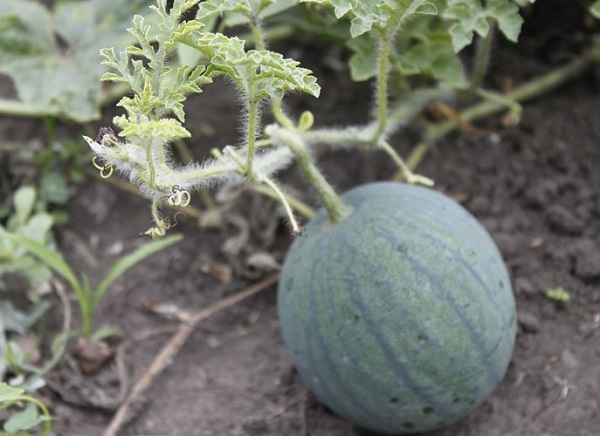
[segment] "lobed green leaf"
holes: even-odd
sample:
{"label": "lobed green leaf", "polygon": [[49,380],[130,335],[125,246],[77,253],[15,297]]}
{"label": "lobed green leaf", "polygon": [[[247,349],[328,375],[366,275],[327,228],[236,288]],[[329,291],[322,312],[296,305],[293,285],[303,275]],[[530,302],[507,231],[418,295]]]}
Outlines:
{"label": "lobed green leaf", "polygon": [[353,53],[349,62],[351,76],[354,81],[364,81],[376,76],[377,72],[377,40],[369,32],[347,41],[347,45]]}
{"label": "lobed green leaf", "polygon": [[114,123],[119,126],[122,130],[119,135],[128,138],[138,138],[143,141],[150,141],[154,138],[160,138],[165,141],[174,139],[187,138],[191,136],[190,132],[184,128],[180,121],[172,118],[166,118],[155,120],[146,120],[146,122],[140,122],[134,121],[124,116],[114,118]]}
{"label": "lobed green leaf", "polygon": [[[403,76],[422,75],[436,79],[454,86],[462,86],[464,79],[464,68],[454,51],[451,38],[439,17],[431,15],[420,15],[411,20],[406,21],[395,39],[395,51],[390,57],[391,64],[401,72]],[[366,80],[375,76],[377,71],[377,53],[378,39],[371,31],[347,42],[348,47],[354,52],[350,60],[351,71],[353,80]]]}
{"label": "lobed green leaf", "polygon": [[[299,0],[266,0],[260,3],[257,9],[255,9],[257,17],[263,20],[271,16],[278,14],[295,6],[298,4]],[[240,25],[247,24],[249,20],[249,15],[246,13],[227,12],[224,17],[223,24],[229,27]]]}
{"label": "lobed green leaf", "polygon": [[245,42],[237,37],[229,37],[219,33],[203,32],[189,32],[185,34],[176,34],[175,39],[200,51],[210,58],[210,65],[207,70],[209,76],[224,74],[230,77],[235,84],[247,95],[253,94],[254,90],[258,91],[256,98],[262,98],[268,96],[280,99],[285,91],[301,91],[317,97],[320,92],[320,88],[310,70],[299,67],[299,62],[284,57],[280,54],[266,50],[244,50]]}
{"label": "lobed green leaf", "polygon": [[373,29],[373,27],[381,30],[386,29],[390,25],[394,25],[416,14],[437,14],[437,8],[434,2],[430,0],[377,0],[373,1],[351,0],[299,0],[305,3],[315,3],[333,7],[335,15],[338,19],[346,15],[351,16],[351,36],[355,38]]}
{"label": "lobed green leaf", "polygon": [[[132,15],[144,9],[153,0],[140,0],[107,2],[103,0],[74,1],[57,3],[53,10],[49,10],[39,3],[28,0],[2,0],[0,11],[0,72],[9,76],[13,81],[20,101],[34,108],[40,114],[65,117],[79,122],[83,122],[98,118],[102,91],[99,79],[105,68],[99,64],[98,52],[102,47],[111,46],[124,47],[132,41],[126,31]],[[67,50],[59,44],[59,40],[67,44]]]}
{"label": "lobed green leaf", "polygon": [[452,23],[449,29],[453,42],[455,52],[459,52],[465,47],[471,44],[475,33],[482,37],[486,37],[490,30],[490,22],[494,21],[507,39],[516,42],[520,33],[523,21],[519,13],[519,4],[532,3],[536,0],[521,0],[518,5],[510,0],[447,0],[447,7],[443,12],[443,17]]}
{"label": "lobed green leaf", "polygon": [[235,12],[240,13],[248,17],[259,12],[263,8],[274,2],[276,0],[207,0],[200,3],[197,15],[197,19],[204,21],[214,15],[221,15],[228,12]]}

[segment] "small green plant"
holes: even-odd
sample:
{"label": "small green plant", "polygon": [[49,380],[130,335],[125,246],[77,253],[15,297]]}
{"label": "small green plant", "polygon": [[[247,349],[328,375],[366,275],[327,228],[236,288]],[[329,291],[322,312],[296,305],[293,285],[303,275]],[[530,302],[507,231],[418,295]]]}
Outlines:
{"label": "small green plant", "polygon": [[[13,193],[13,214],[6,219],[6,227],[0,226],[0,232],[5,231],[18,235],[26,236],[41,245],[47,246],[52,240],[51,230],[54,223],[54,217],[42,207],[37,207],[38,194],[35,188],[31,186],[22,186]],[[33,256],[27,250],[4,238],[0,238],[0,279],[8,273],[16,273],[25,277],[31,284],[32,294],[40,296],[39,288],[47,285],[51,278],[51,272],[48,266]]]}
{"label": "small green plant", "polygon": [[557,286],[559,287],[552,288],[546,291],[545,296],[549,299],[562,303],[566,303],[570,301],[571,297],[569,293],[561,286]]}
{"label": "small green plant", "polygon": [[111,266],[97,287],[92,288],[87,276],[83,273],[78,280],[77,275],[58,253],[49,249],[38,242],[21,235],[0,231],[0,241],[7,240],[25,249],[68,282],[76,296],[82,318],[79,333],[82,337],[99,340],[107,332],[112,332],[112,330],[103,329],[95,330],[94,325],[94,311],[111,284],[129,269],[153,254],[168,247],[181,239],[182,235],[175,235],[160,241],[155,241],[143,245],[132,252],[122,257]]}
{"label": "small green plant", "polygon": [[40,425],[43,425],[43,435],[49,436],[51,431],[51,416],[46,406],[34,397],[25,393],[25,389],[12,387],[0,381],[0,413],[4,410],[18,408],[17,411],[11,413],[10,417],[4,421],[0,435],[3,436],[27,436],[29,431]]}

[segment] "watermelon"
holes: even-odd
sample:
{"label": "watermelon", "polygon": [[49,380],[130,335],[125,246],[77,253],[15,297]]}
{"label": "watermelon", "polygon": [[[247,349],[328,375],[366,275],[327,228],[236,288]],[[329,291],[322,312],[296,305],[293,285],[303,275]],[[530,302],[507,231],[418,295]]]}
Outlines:
{"label": "watermelon", "polygon": [[282,332],[290,356],[304,382],[327,407],[361,428],[388,434],[403,434],[433,430],[458,421],[484,402],[502,380],[512,355],[516,331],[516,314],[513,294],[507,270],[495,244],[487,232],[467,210],[439,192],[423,187],[388,182],[363,185],[343,194],[342,201],[353,209],[348,217],[336,225],[330,224],[323,209],[308,223],[304,234],[295,239],[285,259],[278,290],[278,309]]}

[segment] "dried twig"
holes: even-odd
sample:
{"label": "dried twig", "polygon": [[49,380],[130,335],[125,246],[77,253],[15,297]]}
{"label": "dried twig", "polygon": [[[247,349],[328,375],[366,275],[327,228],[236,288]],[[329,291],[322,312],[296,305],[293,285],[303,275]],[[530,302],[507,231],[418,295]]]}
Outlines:
{"label": "dried twig", "polygon": [[116,436],[125,422],[129,408],[152,383],[157,376],[165,369],[168,364],[178,352],[187,340],[198,323],[227,308],[264,290],[278,281],[279,273],[272,275],[253,285],[235,294],[225,298],[210,306],[198,312],[190,319],[188,323],[182,325],[178,330],[164,346],[143,375],[136,382],[125,400],[118,409],[112,419],[102,436]]}

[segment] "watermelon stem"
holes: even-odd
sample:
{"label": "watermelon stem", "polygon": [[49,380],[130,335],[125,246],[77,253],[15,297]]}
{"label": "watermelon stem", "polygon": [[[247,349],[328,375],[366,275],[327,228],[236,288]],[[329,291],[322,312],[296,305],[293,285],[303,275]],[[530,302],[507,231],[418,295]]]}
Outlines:
{"label": "watermelon stem", "polygon": [[336,225],[343,221],[351,212],[351,208],[343,203],[341,199],[320,171],[315,164],[306,144],[302,137],[298,131],[286,128],[276,125],[271,125],[264,131],[272,137],[274,142],[279,142],[287,146],[295,156],[308,182],[314,189],[320,201],[327,211],[328,220],[331,225]]}

